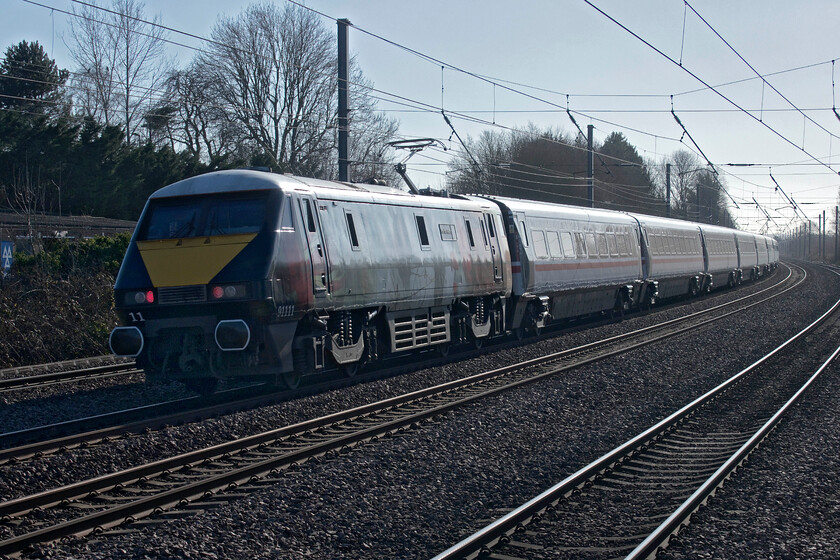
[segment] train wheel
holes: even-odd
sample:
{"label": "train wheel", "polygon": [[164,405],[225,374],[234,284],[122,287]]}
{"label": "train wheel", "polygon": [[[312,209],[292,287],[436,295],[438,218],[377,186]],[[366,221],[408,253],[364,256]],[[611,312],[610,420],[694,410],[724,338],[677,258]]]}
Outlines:
{"label": "train wheel", "polygon": [[361,368],[360,367],[360,362],[356,361],[357,362],[351,362],[347,364],[343,364],[340,368],[346,377],[351,378],[355,377]]}
{"label": "train wheel", "polygon": [[298,388],[300,384],[302,376],[299,371],[291,370],[293,371],[283,373],[283,380],[287,387],[293,390]]}
{"label": "train wheel", "polygon": [[449,343],[444,343],[437,346],[437,351],[440,357],[448,357],[450,351],[450,347]]}
{"label": "train wheel", "polygon": [[482,338],[473,338],[472,345],[474,349],[480,349],[482,348],[484,343],[484,339]]}

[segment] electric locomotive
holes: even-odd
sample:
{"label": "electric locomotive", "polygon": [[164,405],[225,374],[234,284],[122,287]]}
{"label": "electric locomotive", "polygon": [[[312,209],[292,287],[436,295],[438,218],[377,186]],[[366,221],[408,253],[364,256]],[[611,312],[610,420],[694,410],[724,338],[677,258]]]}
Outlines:
{"label": "electric locomotive", "polygon": [[471,343],[479,346],[484,338],[504,332],[504,311],[511,289],[508,249],[499,208],[492,203],[445,197],[421,196],[377,185],[330,182],[250,170],[214,172],[175,183],[152,194],[142,214],[115,283],[115,307],[123,325],[111,331],[110,346],[117,355],[134,356],[150,377],[161,376],[185,381],[190,387],[205,392],[213,390],[219,377],[254,376],[283,381],[294,388],[304,375],[335,367],[352,376],[360,365],[387,355],[427,348],[446,352],[450,344]]}

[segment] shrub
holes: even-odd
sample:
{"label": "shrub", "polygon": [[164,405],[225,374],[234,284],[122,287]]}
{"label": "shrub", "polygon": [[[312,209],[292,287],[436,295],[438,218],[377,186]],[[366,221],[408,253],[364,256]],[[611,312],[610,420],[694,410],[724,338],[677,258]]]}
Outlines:
{"label": "shrub", "polygon": [[107,340],[109,331],[117,323],[113,309],[113,283],[129,240],[127,233],[112,237],[101,237],[80,241],[60,240],[38,255],[16,254],[12,275],[0,281],[0,368],[99,355],[108,353]]}

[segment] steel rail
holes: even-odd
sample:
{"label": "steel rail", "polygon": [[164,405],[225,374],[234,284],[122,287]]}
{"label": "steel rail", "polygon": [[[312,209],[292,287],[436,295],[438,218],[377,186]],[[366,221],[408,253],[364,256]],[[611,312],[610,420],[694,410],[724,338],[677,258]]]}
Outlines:
{"label": "steel rail", "polygon": [[[149,420],[133,421],[140,414],[148,414],[158,408],[169,410],[174,406],[181,406],[197,401],[198,396],[186,399],[157,404],[44,426],[27,429],[0,435],[0,461],[18,460],[46,454],[82,444],[139,431],[146,428],[194,420],[201,417],[193,411],[173,414]],[[792,278],[793,272],[788,267],[788,274],[776,284],[728,302],[686,316],[582,346],[564,352],[590,352],[596,346],[606,342],[613,342],[622,338],[644,333],[648,329],[665,328],[680,321],[684,321],[743,302],[777,288]],[[327,384],[317,385],[296,391],[293,396],[302,396],[328,388],[335,388],[336,381]],[[85,432],[38,442],[38,438],[50,433],[65,433],[74,430],[88,430]],[[282,400],[282,392],[277,394],[277,398],[267,401],[247,401],[258,405],[262,403],[268,404]],[[110,418],[115,425],[107,428],[89,428],[106,422]],[[13,448],[6,442],[11,441],[33,441],[25,445],[20,445]],[[805,279],[804,275],[798,283],[776,294],[776,297],[795,287]],[[559,354],[547,355],[545,359],[556,359]],[[197,409],[211,412],[217,410],[216,406],[206,409]],[[342,380],[348,384],[352,381]],[[767,301],[764,299],[756,303]]]}
{"label": "steel rail", "polygon": [[9,378],[14,376],[37,375],[37,372],[46,373],[57,371],[73,369],[81,369],[103,365],[108,365],[115,362],[126,365],[135,363],[134,360],[126,358],[120,358],[113,355],[102,355],[83,358],[78,358],[59,361],[17,366],[0,369],[0,378]]}
{"label": "steel rail", "polygon": [[623,460],[683,420],[708,402],[719,396],[787,347],[805,337],[824,322],[840,308],[840,299],[829,310],[799,332],[759,360],[658,423],[584,467],[494,522],[435,556],[432,560],[450,560],[476,557],[482,553],[489,553],[489,548],[519,527],[526,524],[563,498],[570,496],[601,473]]}
{"label": "steel rail", "polygon": [[44,385],[56,384],[61,382],[85,380],[117,375],[126,375],[143,372],[133,363],[113,364],[80,369],[4,379],[0,379],[0,391],[6,391],[14,389],[29,388]]}
{"label": "steel rail", "polygon": [[[98,441],[105,441],[128,434],[204,419],[211,415],[247,409],[277,401],[282,392],[273,392],[253,397],[254,385],[244,388],[237,388],[215,393],[213,399],[221,402],[207,406],[208,398],[196,396],[123,410],[114,413],[110,413],[7,433],[0,435],[0,464],[7,462],[13,463],[32,457],[40,457],[53,452],[64,451],[72,447],[93,444]],[[3,448],[3,442],[14,439],[26,441],[29,436],[42,435],[48,430],[54,432],[65,430],[70,431],[80,426],[88,431],[17,446]],[[97,429],[91,429],[90,426],[103,421],[117,419],[120,423]],[[147,416],[151,412],[159,415],[151,419],[133,420],[134,418]],[[163,411],[181,410],[180,412],[161,415]],[[195,407],[198,403],[206,406]]]}
{"label": "steel rail", "polygon": [[626,557],[625,560],[638,560],[655,558],[657,551],[675,534],[682,528],[692,514],[719,488],[730,475],[764,439],[766,439],[780,421],[801,398],[803,394],[816,380],[823,372],[840,354],[840,346],[831,355],[798,391],[735,453],[699,488],[672,514]]}
{"label": "steel rail", "polygon": [[[319,443],[243,467],[127,504],[99,512],[25,535],[21,535],[0,543],[0,554],[15,552],[34,543],[52,540],[71,534],[85,534],[98,528],[108,528],[133,518],[223,489],[233,484],[239,484],[276,469],[397,430],[485,397],[545,378],[558,372],[577,365],[567,365],[462,397],[456,395],[450,402],[442,404],[432,403],[427,409],[416,412],[410,411],[400,418],[386,420],[375,426],[355,430]],[[542,364],[558,357],[580,354],[580,348],[595,347],[590,344],[582,347],[450,382],[335,414],[174,457],[104,476],[0,504],[0,517],[17,516],[36,507],[46,507],[113,487],[205,462],[274,443],[285,438],[344,423],[352,419],[367,418],[376,413],[395,414],[398,406],[408,405],[462,388],[474,388],[482,381],[519,371],[526,365]],[[696,324],[665,335],[661,334],[630,346],[583,358],[581,363],[591,363],[687,330],[697,328]],[[649,326],[633,333],[648,332],[652,330]],[[611,342],[622,337],[611,337]]]}

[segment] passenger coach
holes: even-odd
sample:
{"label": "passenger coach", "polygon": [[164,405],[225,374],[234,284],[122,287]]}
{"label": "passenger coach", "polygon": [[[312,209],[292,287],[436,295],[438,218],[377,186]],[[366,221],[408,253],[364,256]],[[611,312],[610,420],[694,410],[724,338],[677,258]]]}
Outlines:
{"label": "passenger coach", "polygon": [[510,328],[521,334],[527,330],[537,331],[550,322],[613,309],[620,313],[628,310],[643,287],[642,259],[639,248],[637,220],[630,215],[608,211],[498,197],[487,198],[498,205],[504,215],[511,255],[511,272],[513,279],[513,293]]}

